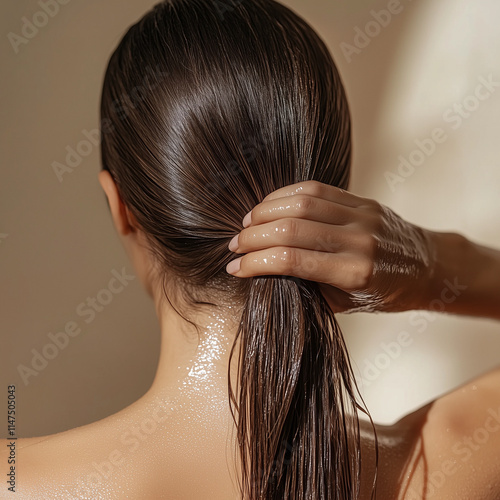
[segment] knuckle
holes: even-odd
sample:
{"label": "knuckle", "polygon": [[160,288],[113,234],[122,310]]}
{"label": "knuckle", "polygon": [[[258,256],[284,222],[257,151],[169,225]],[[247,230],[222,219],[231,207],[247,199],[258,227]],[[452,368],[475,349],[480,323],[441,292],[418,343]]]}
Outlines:
{"label": "knuckle", "polygon": [[365,233],[361,237],[361,247],[363,251],[368,257],[373,258],[377,250],[378,242],[377,238],[373,234]]}
{"label": "knuckle", "polygon": [[279,263],[279,270],[281,274],[285,275],[289,274],[293,274],[298,267],[298,261],[299,259],[297,251],[293,248],[285,247],[280,247],[277,251],[277,260]]}
{"label": "knuckle", "polygon": [[370,221],[370,226],[375,233],[379,233],[383,230],[384,226],[384,220],[382,214],[371,214]]}
{"label": "knuckle", "polygon": [[305,216],[310,212],[313,207],[314,203],[314,199],[312,197],[305,195],[299,195],[295,201],[295,211],[298,217]]}
{"label": "knuckle", "polygon": [[280,221],[277,229],[280,235],[283,235],[286,241],[291,241],[296,234],[298,229],[296,220],[292,218],[287,218]]}
{"label": "knuckle", "polygon": [[378,202],[372,199],[369,205],[370,211],[380,217],[384,215],[384,209],[383,205]]}
{"label": "knuckle", "polygon": [[373,274],[374,268],[374,264],[372,259],[364,257],[360,259],[355,267],[354,280],[353,286],[357,289],[366,289],[369,285],[371,281]]}
{"label": "knuckle", "polygon": [[307,193],[312,196],[315,197],[321,197],[321,196],[323,192],[323,185],[319,181],[313,180],[309,180],[304,183],[307,188]]}

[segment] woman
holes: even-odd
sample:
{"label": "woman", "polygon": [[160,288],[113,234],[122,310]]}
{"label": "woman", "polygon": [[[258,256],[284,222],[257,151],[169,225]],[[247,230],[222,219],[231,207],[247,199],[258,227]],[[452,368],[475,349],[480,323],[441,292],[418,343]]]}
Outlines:
{"label": "woman", "polygon": [[[54,435],[17,441],[17,492],[20,498],[275,499],[420,498],[498,498],[500,464],[494,462],[500,434],[491,430],[488,444],[475,451],[467,462],[450,464],[444,461],[452,446],[498,407],[500,372],[491,373],[402,419],[393,426],[373,426],[358,418],[361,407],[343,338],[333,312],[350,311],[398,311],[425,307],[441,290],[444,279],[468,288],[450,305],[449,312],[490,316],[498,315],[500,259],[500,253],[474,245],[458,235],[434,233],[413,226],[375,202],[347,193],[350,163],[350,123],[347,102],[338,73],[325,45],[305,22],[279,3],[269,0],[226,1],[170,0],[159,4],[128,30],[110,59],[103,86],[101,112],[103,170],[99,175],[116,228],[142,283],[154,301],[163,336],[157,375],[149,391],[136,403],[103,420]],[[437,493],[430,488],[429,475],[437,470],[445,477]],[[494,428],[494,411],[488,427]]]}

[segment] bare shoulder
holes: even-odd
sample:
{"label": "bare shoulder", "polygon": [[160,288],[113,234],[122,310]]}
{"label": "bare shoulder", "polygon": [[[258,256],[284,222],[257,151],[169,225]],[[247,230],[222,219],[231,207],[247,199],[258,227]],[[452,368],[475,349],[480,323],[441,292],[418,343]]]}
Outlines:
{"label": "bare shoulder", "polygon": [[10,474],[12,490],[2,487],[0,498],[12,498],[7,494],[15,490],[18,498],[34,500],[52,498],[78,499],[83,498],[138,498],[137,493],[142,487],[142,479],[148,476],[143,470],[144,462],[141,458],[141,452],[147,456],[151,442],[142,427],[146,427],[148,431],[158,431],[161,423],[159,417],[154,421],[155,411],[136,412],[129,407],[115,414],[93,423],[55,434],[31,438],[3,439],[2,444],[0,474]]}
{"label": "bare shoulder", "polygon": [[[107,500],[111,499],[144,498],[188,500],[192,498],[235,499],[233,479],[228,469],[227,437],[231,435],[232,425],[225,405],[217,404],[213,412],[205,405],[206,395],[198,408],[194,397],[179,401],[166,395],[141,398],[141,400],[119,412],[97,422],[49,436],[16,440],[16,494],[19,499],[40,500],[50,498]],[[2,463],[0,473],[7,474],[7,451],[0,456]],[[0,498],[12,498],[6,489],[1,489]],[[2,440],[6,451],[9,440]]]}
{"label": "bare shoulder", "polygon": [[500,496],[500,402],[500,368],[497,368],[459,387],[400,420],[394,427],[404,439],[406,446],[406,453],[403,467],[400,475],[398,492],[395,498],[399,499],[416,500],[438,498],[443,500],[461,498],[467,498],[471,500],[497,500]]}
{"label": "bare shoulder", "polygon": [[14,492],[18,498],[28,498],[19,494],[19,472],[21,468],[19,462],[19,451],[24,448],[35,445],[48,437],[22,438],[11,437],[13,438],[0,439],[0,475],[7,480],[2,482],[0,493],[0,499],[5,498],[11,498]]}

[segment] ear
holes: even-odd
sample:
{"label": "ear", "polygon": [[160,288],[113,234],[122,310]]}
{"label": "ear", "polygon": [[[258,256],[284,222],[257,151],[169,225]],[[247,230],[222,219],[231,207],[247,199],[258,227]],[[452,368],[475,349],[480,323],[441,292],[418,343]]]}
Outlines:
{"label": "ear", "polygon": [[98,173],[99,182],[107,197],[114,224],[119,234],[124,236],[135,231],[134,220],[133,216],[122,201],[116,185],[112,177],[108,171],[103,170]]}

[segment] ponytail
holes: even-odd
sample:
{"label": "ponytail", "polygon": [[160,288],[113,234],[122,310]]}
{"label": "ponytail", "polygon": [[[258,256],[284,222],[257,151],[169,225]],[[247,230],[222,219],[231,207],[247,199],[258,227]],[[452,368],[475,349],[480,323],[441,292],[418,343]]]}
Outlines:
{"label": "ponytail", "polygon": [[[357,415],[356,386],[343,338],[333,313],[316,283],[285,276],[261,277],[244,280],[229,275],[224,267],[234,257],[228,249],[229,239],[241,230],[241,218],[269,194],[282,187],[310,179],[347,189],[350,174],[351,144],[349,108],[342,81],[327,46],[305,20],[276,0],[226,0],[228,8],[222,19],[213,2],[204,0],[165,0],[158,3],[125,33],[108,63],[101,96],[102,150],[102,166],[114,176],[124,202],[145,234],[163,275],[178,278],[180,284],[210,297],[219,292],[244,309],[231,355],[238,353],[239,374],[234,393],[229,379],[230,410],[235,421],[241,466],[241,490],[244,500],[340,500],[360,498],[360,439]],[[154,74],[143,75],[147,68],[156,68]]]}
{"label": "ponytail", "polygon": [[344,340],[333,313],[321,293],[317,283],[284,276],[254,277],[231,354],[232,358],[238,338],[240,346],[237,395],[233,392],[231,380],[229,386],[231,412],[237,426],[237,440],[241,465],[241,491],[243,500],[342,500],[359,498],[360,486],[360,439],[357,409],[364,410],[357,405],[354,392],[355,383]]}

